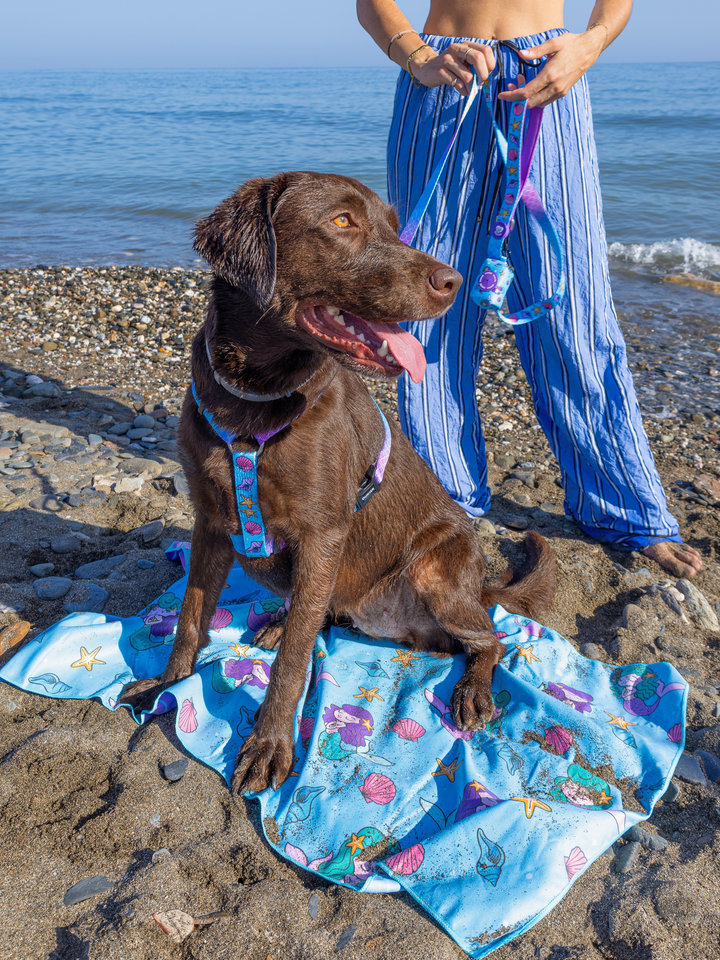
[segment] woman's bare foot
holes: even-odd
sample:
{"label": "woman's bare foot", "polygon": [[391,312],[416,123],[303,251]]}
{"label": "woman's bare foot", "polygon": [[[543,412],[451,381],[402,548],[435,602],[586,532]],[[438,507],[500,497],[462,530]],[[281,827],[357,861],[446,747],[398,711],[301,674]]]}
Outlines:
{"label": "woman's bare foot", "polygon": [[641,552],[645,555],[654,560],[662,567],[677,577],[686,578],[695,576],[702,566],[702,559],[697,550],[685,544],[671,541],[652,544]]}

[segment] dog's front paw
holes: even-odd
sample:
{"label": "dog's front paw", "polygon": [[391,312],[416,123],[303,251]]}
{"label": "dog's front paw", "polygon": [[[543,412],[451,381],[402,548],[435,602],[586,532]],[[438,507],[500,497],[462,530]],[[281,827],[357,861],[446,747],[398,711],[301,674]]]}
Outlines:
{"label": "dog's front paw", "polygon": [[136,713],[151,709],[156,699],[163,691],[167,685],[162,676],[152,678],[142,679],[126,685],[117,701],[118,705],[126,704],[132,707]]}
{"label": "dog's front paw", "polygon": [[276,790],[288,777],[293,767],[293,749],[292,726],[287,731],[283,728],[278,729],[275,724],[266,726],[259,720],[240,750],[232,780],[232,788],[234,792],[241,795],[250,792],[259,792],[271,785]]}
{"label": "dog's front paw", "polygon": [[459,680],[454,689],[451,702],[452,717],[455,724],[461,730],[476,730],[482,727],[491,719],[494,708],[491,693],[491,686],[487,680],[466,674]]}
{"label": "dog's front paw", "polygon": [[274,650],[278,649],[284,633],[285,625],[284,621],[269,623],[258,631],[253,640],[253,645],[260,648],[268,650]]}

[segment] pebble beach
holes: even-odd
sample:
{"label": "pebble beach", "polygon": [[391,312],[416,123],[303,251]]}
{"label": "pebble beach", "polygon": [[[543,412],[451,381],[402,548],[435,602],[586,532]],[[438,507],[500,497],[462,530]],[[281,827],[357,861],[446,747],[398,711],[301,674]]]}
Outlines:
{"label": "pebble beach", "polygon": [[[458,960],[465,955],[406,894],[369,896],[335,886],[278,858],[263,841],[256,802],[233,797],[220,777],[183,754],[167,716],[138,728],[124,712],[110,714],[95,702],[52,700],[0,684],[0,909],[3,959],[12,960],[195,960],[325,960],[332,956],[402,960]],[[670,661],[691,685],[686,748],[671,786],[647,822],[626,834],[577,881],[565,898],[543,921],[492,955],[500,960],[591,958],[715,960],[720,947],[720,336],[695,334],[687,323],[680,344],[670,328],[647,330],[634,312],[631,320],[621,316],[646,429],[670,504],[685,540],[701,552],[705,566],[692,582],[676,580],[647,558],[593,543],[564,512],[559,470],[537,422],[510,329],[494,321],[485,328],[486,351],[477,389],[488,449],[493,506],[477,525],[493,575],[521,557],[524,531],[532,527],[549,538],[559,558],[559,595],[546,621],[588,657],[611,663]],[[40,267],[0,269],[0,663],[68,611],[89,609],[124,618],[136,612],[181,576],[180,567],[164,558],[163,543],[190,539],[194,519],[176,449],[178,417],[189,376],[189,348],[206,310],[208,273],[187,267]],[[175,909],[210,920],[177,943],[154,922],[152,914]],[[394,385],[366,381],[384,412],[397,416]]]}

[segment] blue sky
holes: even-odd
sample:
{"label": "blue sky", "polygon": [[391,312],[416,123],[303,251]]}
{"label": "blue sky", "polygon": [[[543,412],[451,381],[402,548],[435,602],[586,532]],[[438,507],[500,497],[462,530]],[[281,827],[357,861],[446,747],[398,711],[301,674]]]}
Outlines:
{"label": "blue sky", "polygon": [[[3,7],[0,37],[0,67],[9,69],[279,67],[382,65],[388,62],[356,23],[354,0],[203,0],[121,0],[115,4],[100,0],[12,0]],[[716,0],[637,0],[628,29],[603,56],[603,62],[692,62],[720,60],[716,39],[720,33],[720,2]],[[585,27],[593,0],[566,0],[565,26],[576,31]],[[421,28],[428,5],[427,0],[400,0],[399,4],[416,28]]]}

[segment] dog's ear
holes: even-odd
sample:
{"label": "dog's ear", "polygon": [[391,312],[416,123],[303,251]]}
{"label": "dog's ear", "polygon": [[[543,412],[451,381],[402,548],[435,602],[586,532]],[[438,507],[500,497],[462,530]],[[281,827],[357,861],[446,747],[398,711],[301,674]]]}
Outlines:
{"label": "dog's ear", "polygon": [[266,310],[272,301],[276,280],[276,240],[272,219],[275,203],[286,187],[286,177],[281,174],[268,179],[257,178],[247,181],[230,197],[221,203],[211,214],[196,225],[194,233],[194,248],[210,265],[216,274],[247,293],[262,310]]}

